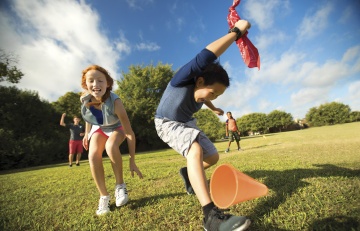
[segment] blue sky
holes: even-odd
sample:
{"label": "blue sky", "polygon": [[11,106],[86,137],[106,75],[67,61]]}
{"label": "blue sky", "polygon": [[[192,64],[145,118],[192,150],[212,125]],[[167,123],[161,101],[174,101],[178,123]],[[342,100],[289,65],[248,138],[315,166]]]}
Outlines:
{"label": "blue sky", "polygon": [[[80,84],[81,70],[90,64],[96,63],[108,69],[115,79],[120,80],[122,72],[127,72],[130,65],[169,64],[176,70],[192,58],[209,43],[225,34],[228,29],[226,18],[231,0],[194,1],[188,0],[77,0],[8,0],[0,2],[0,48],[6,52],[16,54],[19,60],[17,66],[26,74],[17,87],[38,92],[42,98],[52,102],[69,91],[81,91]],[[237,10],[241,18],[249,20],[252,25],[248,37],[258,49],[261,57],[261,69],[246,67],[235,44],[230,47],[221,57],[220,61],[231,77],[231,85],[226,92],[212,103],[226,111],[232,111],[236,118],[254,112],[268,113],[276,109],[291,113],[294,118],[303,118],[310,108],[329,102],[336,101],[349,105],[353,111],[360,111],[360,0],[304,0],[300,1],[280,0],[242,0]]]}

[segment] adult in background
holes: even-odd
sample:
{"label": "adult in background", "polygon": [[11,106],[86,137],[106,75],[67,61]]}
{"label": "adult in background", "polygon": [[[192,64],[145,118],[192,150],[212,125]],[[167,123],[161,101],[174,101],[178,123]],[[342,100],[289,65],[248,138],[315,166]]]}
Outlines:
{"label": "adult in background", "polygon": [[83,150],[82,140],[84,135],[84,130],[85,130],[84,126],[80,124],[81,119],[79,117],[75,116],[73,118],[73,123],[67,124],[64,122],[66,114],[67,113],[63,113],[61,117],[60,124],[62,126],[69,128],[70,132],[69,149],[69,167],[72,167],[72,164],[75,153],[76,155],[76,166],[80,165],[79,161],[80,161]]}
{"label": "adult in background", "polygon": [[232,114],[231,112],[227,112],[227,116],[228,118],[226,121],[226,136],[230,138],[229,139],[228,147],[225,152],[226,153],[228,153],[230,151],[230,147],[231,143],[235,140],[237,144],[238,149],[236,150],[241,151],[240,142],[240,132],[237,126],[236,121],[232,116]]}

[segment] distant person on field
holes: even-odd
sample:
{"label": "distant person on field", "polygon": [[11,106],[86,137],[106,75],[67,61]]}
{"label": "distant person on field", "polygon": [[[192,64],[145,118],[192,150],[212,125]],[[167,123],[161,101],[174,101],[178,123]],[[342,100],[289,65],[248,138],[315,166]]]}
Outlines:
{"label": "distant person on field", "polygon": [[82,87],[85,91],[81,97],[81,110],[82,116],[86,123],[85,135],[83,139],[83,144],[86,150],[89,150],[89,162],[92,175],[100,195],[98,208],[95,214],[100,215],[110,212],[110,196],[107,190],[105,183],[104,167],[102,161],[102,154],[105,149],[110,159],[116,182],[115,187],[115,198],[117,207],[124,205],[128,202],[128,197],[126,185],[123,178],[123,169],[122,158],[119,147],[122,142],[127,139],[129,154],[129,165],[132,178],[135,172],[142,179],[142,175],[135,162],[135,145],[136,141],[135,136],[125,109],[121,100],[116,94],[112,92],[113,80],[105,69],[97,65],[92,65],[83,70],[81,83]]}
{"label": "distant person on field", "polygon": [[69,128],[70,132],[69,149],[69,167],[72,167],[73,159],[73,158],[76,153],[76,166],[79,166],[82,152],[83,152],[82,139],[84,135],[84,126],[80,124],[81,119],[79,117],[75,116],[73,118],[73,123],[66,124],[64,121],[65,119],[66,113],[63,113],[60,120],[60,125]]}
{"label": "distant person on field", "polygon": [[226,136],[230,138],[229,139],[228,147],[225,152],[228,153],[230,150],[230,146],[231,144],[234,140],[235,138],[237,145],[238,149],[236,150],[240,151],[241,150],[240,143],[239,143],[241,139],[240,136],[240,132],[237,126],[236,121],[232,116],[232,114],[231,112],[227,112],[227,116],[228,118],[226,121],[225,130],[226,128]]}
{"label": "distant person on field", "polygon": [[[216,164],[219,158],[219,154],[214,145],[209,139],[196,125],[196,121],[193,117],[193,114],[201,109],[204,104],[213,111],[216,115],[223,115],[223,110],[214,106],[211,101],[222,95],[229,85],[229,78],[227,73],[219,63],[215,62],[218,57],[236,40],[250,28],[250,23],[245,20],[240,20],[234,25],[240,30],[237,32],[231,32],[209,44],[189,62],[179,69],[167,86],[156,111],[155,122],[157,133],[162,140],[187,159],[187,167],[181,168],[180,173],[184,181],[188,194],[193,194],[195,193],[202,207],[204,217],[203,222],[205,230],[209,231],[218,230],[222,231],[235,230],[245,230],[250,224],[250,220],[245,217],[226,214],[215,206],[211,199],[209,192],[209,187],[204,170],[209,167]],[[187,213],[183,216],[189,216]],[[179,230],[184,228],[179,227]]]}

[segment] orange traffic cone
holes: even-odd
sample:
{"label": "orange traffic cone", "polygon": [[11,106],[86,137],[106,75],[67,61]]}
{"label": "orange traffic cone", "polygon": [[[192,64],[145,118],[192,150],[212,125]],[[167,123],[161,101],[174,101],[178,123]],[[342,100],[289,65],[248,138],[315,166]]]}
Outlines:
{"label": "orange traffic cone", "polygon": [[228,164],[224,164],[217,167],[213,173],[210,182],[210,191],[212,199],[216,206],[222,209],[225,209],[231,206],[239,203],[244,201],[267,195],[268,191],[267,186],[257,181],[243,173],[239,171],[232,166]]}

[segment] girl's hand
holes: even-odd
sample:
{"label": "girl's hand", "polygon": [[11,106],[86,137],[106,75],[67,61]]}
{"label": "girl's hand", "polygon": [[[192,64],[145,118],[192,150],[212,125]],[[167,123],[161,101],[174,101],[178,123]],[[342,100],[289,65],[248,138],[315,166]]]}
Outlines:
{"label": "girl's hand", "polygon": [[88,150],[88,134],[85,134],[83,139],[82,141],[83,147],[86,149],[84,150]]}
{"label": "girl's hand", "polygon": [[136,165],[135,162],[130,160],[130,166],[131,176],[134,177],[134,172],[136,172],[140,179],[143,179],[142,173],[141,172]]}

